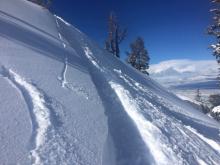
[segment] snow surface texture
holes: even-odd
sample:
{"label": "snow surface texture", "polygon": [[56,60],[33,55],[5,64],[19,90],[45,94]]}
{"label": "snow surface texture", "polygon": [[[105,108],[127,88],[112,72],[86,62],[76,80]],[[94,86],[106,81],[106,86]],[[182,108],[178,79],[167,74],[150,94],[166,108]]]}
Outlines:
{"label": "snow surface texture", "polygon": [[[171,93],[154,81],[125,64],[100,48],[84,34],[58,16],[52,16],[47,10],[27,1],[19,0],[1,0],[0,25],[0,76],[0,99],[1,103],[0,112],[0,131],[0,160],[1,164],[48,164],[105,165],[144,165],[148,164],[163,165],[175,164],[179,165],[186,164],[205,164],[216,165],[220,164],[220,146],[219,123],[204,115]],[[13,144],[17,147],[12,147],[9,143]],[[40,15],[43,19],[37,19]],[[19,140],[19,144],[15,143]]]}

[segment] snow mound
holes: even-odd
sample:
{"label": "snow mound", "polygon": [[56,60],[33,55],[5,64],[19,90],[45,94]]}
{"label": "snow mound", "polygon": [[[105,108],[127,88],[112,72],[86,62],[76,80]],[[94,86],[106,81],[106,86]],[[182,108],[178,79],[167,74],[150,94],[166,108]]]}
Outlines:
{"label": "snow mound", "polygon": [[[130,67],[100,48],[84,34],[61,18],[50,14],[47,10],[27,1],[19,0],[1,0],[0,31],[0,81],[1,106],[0,111],[0,145],[0,163],[5,164],[43,164],[48,165],[52,164],[111,165],[135,165],[150,164],[163,165],[176,164],[180,165],[203,164],[215,165],[220,164],[220,146],[219,123],[201,113],[194,108],[171,93],[147,76]],[[193,69],[189,67],[182,72],[187,72]]]}

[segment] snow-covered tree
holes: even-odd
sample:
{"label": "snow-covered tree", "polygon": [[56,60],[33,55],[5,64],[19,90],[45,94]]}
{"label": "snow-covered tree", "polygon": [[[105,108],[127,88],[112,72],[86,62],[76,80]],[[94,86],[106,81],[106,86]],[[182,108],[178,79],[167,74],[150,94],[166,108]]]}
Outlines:
{"label": "snow-covered tree", "polygon": [[220,105],[220,95],[218,94],[214,94],[209,96],[209,101],[211,104],[212,108]]}
{"label": "snow-covered tree", "polygon": [[[216,43],[211,45],[211,47],[213,50],[213,57],[214,55],[219,65],[220,63],[220,0],[212,0],[213,4],[214,3],[216,7],[217,8],[209,10],[213,13],[213,23],[212,25],[208,27],[208,34],[214,36],[216,39]],[[218,75],[218,79],[220,82],[220,74]],[[220,73],[220,69],[219,68],[219,73]]]}
{"label": "snow-covered tree", "polygon": [[217,120],[220,121],[220,95],[218,94],[214,94],[209,96],[209,101],[211,105],[211,109],[210,113],[212,117],[213,117]]}
{"label": "snow-covered tree", "polygon": [[197,89],[196,92],[195,96],[195,100],[199,103],[200,109],[206,114],[210,112],[210,109],[208,104],[207,103],[207,102],[202,96],[200,89]]}
{"label": "snow-covered tree", "polygon": [[145,48],[144,41],[141,37],[138,37],[134,42],[130,44],[130,46],[131,52],[127,52],[128,58],[127,57],[127,62],[133,66],[135,68],[146,74],[150,74],[147,71],[147,70],[149,67],[149,62],[150,58],[149,57],[148,52]]}
{"label": "snow-covered tree", "polygon": [[108,51],[117,57],[120,58],[120,50],[119,46],[126,36],[127,32],[127,30],[125,29],[122,30],[120,27],[116,18],[116,15],[112,12],[111,12],[109,17],[108,24],[108,37],[105,43],[105,47],[107,51]]}

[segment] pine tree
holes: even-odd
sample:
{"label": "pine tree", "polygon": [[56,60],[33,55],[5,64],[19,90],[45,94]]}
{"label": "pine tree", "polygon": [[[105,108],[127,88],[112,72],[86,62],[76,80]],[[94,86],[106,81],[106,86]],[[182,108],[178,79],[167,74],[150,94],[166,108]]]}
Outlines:
{"label": "pine tree", "polygon": [[105,47],[107,51],[108,51],[117,57],[120,58],[120,50],[119,46],[124,39],[125,39],[127,32],[127,30],[125,29],[122,30],[120,27],[116,18],[116,16],[113,12],[111,13],[110,14],[108,24],[109,31],[108,32],[108,38],[105,43]]}
{"label": "pine tree", "polygon": [[128,63],[135,68],[146,74],[150,74],[147,71],[148,68],[149,70],[149,62],[150,58],[149,57],[148,52],[145,48],[144,41],[141,37],[138,37],[134,42],[130,44],[130,46],[131,52],[127,52],[128,57],[127,60]]}
{"label": "pine tree", "polygon": [[220,95],[218,94],[212,94],[214,95],[210,95],[209,98],[209,102],[211,103],[212,107],[213,108],[220,105]]}
{"label": "pine tree", "polygon": [[202,99],[200,89],[197,89],[196,91],[195,100],[198,102],[202,103]]}
{"label": "pine tree", "polygon": [[209,108],[207,103],[202,97],[202,95],[200,89],[197,89],[196,91],[195,98],[194,98],[199,104],[200,108],[203,112],[204,113],[206,114],[210,112],[210,108]]}
{"label": "pine tree", "polygon": [[[213,9],[209,11],[212,12],[214,16],[213,17],[213,23],[212,25],[208,27],[208,34],[214,36],[216,39],[216,43],[211,45],[211,47],[213,50],[213,57],[214,55],[216,59],[219,65],[220,65],[220,0],[212,0],[212,2],[216,5],[216,9]],[[217,78],[220,82],[220,67],[219,70],[219,74]]]}

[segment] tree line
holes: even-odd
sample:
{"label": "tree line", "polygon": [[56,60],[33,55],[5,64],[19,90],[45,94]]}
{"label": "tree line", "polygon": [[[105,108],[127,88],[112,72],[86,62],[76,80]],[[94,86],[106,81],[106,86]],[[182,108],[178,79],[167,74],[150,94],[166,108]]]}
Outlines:
{"label": "tree line", "polygon": [[[217,41],[210,46],[211,47],[213,51],[213,55],[215,58],[218,64],[220,65],[220,0],[212,0],[213,5],[214,3],[215,8],[210,10],[211,13],[213,13],[213,21],[212,26],[211,24],[208,28],[208,34],[215,37],[216,40]],[[220,82],[220,66],[219,69],[219,74],[217,78]]]}
{"label": "tree line", "polygon": [[[137,37],[130,45],[130,52],[126,51],[127,56],[126,61],[130,65],[143,73],[148,74],[147,69],[149,68],[149,64],[150,58],[147,50],[146,50],[144,41],[142,37]],[[109,17],[108,24],[108,36],[106,41],[105,42],[105,49],[110,53],[116,57],[120,58],[120,45],[127,35],[127,29],[122,29],[119,24],[116,16],[115,13],[111,12]]]}
{"label": "tree line", "polygon": [[[219,72],[217,76],[217,79],[220,86],[220,0],[211,0],[214,6],[210,11],[213,15],[212,20],[213,18],[213,20],[212,24],[208,27],[208,34],[214,37],[215,39],[215,43],[214,43],[210,46],[213,51],[212,54],[215,58],[217,62],[219,67],[218,68]],[[220,105],[220,94],[209,95],[209,102],[213,105],[212,108],[213,108]],[[215,118],[220,121],[220,112],[214,112],[210,114]]]}
{"label": "tree line", "polygon": [[[122,29],[118,22],[115,12],[111,12],[109,16],[108,23],[108,36],[105,42],[105,49],[110,53],[115,56],[115,57],[120,58],[120,53],[121,53],[120,49],[120,45],[127,35],[127,29]],[[127,55],[126,62],[138,70],[148,75],[147,69],[149,68],[149,62],[150,60],[148,52],[145,47],[145,45],[144,41],[142,37],[137,37],[130,45],[130,53],[128,50],[126,53]],[[49,8],[52,2],[52,0],[28,0],[44,7]]]}
{"label": "tree line", "polygon": [[[207,32],[207,33],[215,38],[215,43],[214,43],[209,46],[212,50],[212,54],[215,58],[219,66],[220,66],[220,4],[220,0],[211,0],[211,2],[215,7],[209,11],[213,14],[212,20],[213,20],[212,24],[208,27]],[[208,96],[208,98],[207,99],[204,95],[203,97],[200,89],[197,89],[195,94],[195,98],[194,99],[200,104],[201,110],[205,113],[210,115],[217,120],[220,121],[220,112],[216,112],[212,109],[220,105],[220,94],[212,94]],[[219,68],[219,74],[218,72],[217,79],[220,86],[220,67]]]}
{"label": "tree line", "polygon": [[211,94],[208,96],[204,94],[199,90],[201,89],[197,89],[196,91],[194,100],[198,102],[196,103],[200,106],[199,109],[201,110],[206,114],[208,114],[218,121],[220,121],[220,112],[218,111],[213,111],[214,108],[220,105],[220,95],[216,93],[217,94]]}

